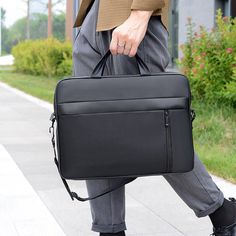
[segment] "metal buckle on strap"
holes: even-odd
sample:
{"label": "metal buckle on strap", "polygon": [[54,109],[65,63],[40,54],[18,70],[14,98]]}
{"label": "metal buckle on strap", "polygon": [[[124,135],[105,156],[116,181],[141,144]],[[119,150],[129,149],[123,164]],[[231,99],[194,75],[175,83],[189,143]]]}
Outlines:
{"label": "metal buckle on strap", "polygon": [[50,116],[50,120],[53,121],[55,121],[56,117],[55,118],[55,113],[53,112]]}
{"label": "metal buckle on strap", "polygon": [[52,123],[50,127],[49,128],[49,132],[51,135],[52,131],[54,131],[54,123],[56,119],[55,114],[56,113],[52,113],[50,116],[50,120]]}
{"label": "metal buckle on strap", "polygon": [[196,114],[194,110],[192,108],[190,113],[191,115],[191,121],[193,122],[195,120],[196,116]]}

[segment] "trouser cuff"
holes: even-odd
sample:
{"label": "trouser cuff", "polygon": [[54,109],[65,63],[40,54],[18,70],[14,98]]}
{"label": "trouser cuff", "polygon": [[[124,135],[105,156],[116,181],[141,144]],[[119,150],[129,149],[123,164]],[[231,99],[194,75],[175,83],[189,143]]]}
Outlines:
{"label": "trouser cuff", "polygon": [[117,233],[121,231],[123,231],[127,229],[126,226],[125,221],[124,223],[111,225],[104,225],[92,224],[92,231],[103,233]]}
{"label": "trouser cuff", "polygon": [[214,212],[220,207],[223,205],[224,200],[224,196],[222,192],[220,190],[220,193],[217,201],[213,204],[206,210],[202,211],[195,211],[196,216],[200,218],[200,217],[204,217],[209,215],[210,214]]}

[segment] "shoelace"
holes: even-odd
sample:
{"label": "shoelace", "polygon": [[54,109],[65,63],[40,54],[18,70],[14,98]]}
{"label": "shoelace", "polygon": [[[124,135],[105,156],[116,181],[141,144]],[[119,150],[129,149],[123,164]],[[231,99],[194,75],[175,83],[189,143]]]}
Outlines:
{"label": "shoelace", "polygon": [[[216,236],[222,233],[225,229],[224,227],[222,228],[223,227],[216,229],[215,228],[213,234],[209,235],[212,236]],[[229,198],[229,202],[230,201],[236,204],[236,199],[234,198]]]}

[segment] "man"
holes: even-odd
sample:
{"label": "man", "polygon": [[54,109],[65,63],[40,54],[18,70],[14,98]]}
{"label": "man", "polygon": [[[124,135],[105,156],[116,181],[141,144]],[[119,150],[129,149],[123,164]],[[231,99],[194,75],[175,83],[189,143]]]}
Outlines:
{"label": "man", "polygon": [[[83,0],[80,9],[75,25],[80,29],[75,41],[73,50],[74,76],[90,75],[94,67],[109,48],[114,56],[108,59],[104,74],[138,74],[137,64],[134,55],[137,53],[148,66],[151,72],[155,72],[165,71],[170,59],[168,48],[168,40],[167,15],[170,0]],[[183,200],[195,213],[199,217],[209,216],[214,226],[214,236],[236,236],[236,206],[235,202],[224,199],[223,193],[218,189],[195,152],[194,170],[190,172],[182,174],[170,174],[163,176]],[[107,236],[111,235],[124,236],[126,228],[125,221],[125,198],[124,187],[90,202],[91,211],[93,220],[92,231],[100,232],[100,236]],[[97,194],[120,180],[118,177],[117,179],[92,180],[86,180],[89,196]]]}

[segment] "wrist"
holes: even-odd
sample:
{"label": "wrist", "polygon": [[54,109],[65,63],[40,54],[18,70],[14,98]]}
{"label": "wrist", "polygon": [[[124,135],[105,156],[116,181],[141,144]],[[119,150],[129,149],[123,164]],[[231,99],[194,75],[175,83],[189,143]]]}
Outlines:
{"label": "wrist", "polygon": [[131,16],[131,18],[135,18],[142,21],[144,20],[145,21],[149,21],[150,18],[153,12],[153,11],[136,10],[135,10],[131,10],[130,18]]}

